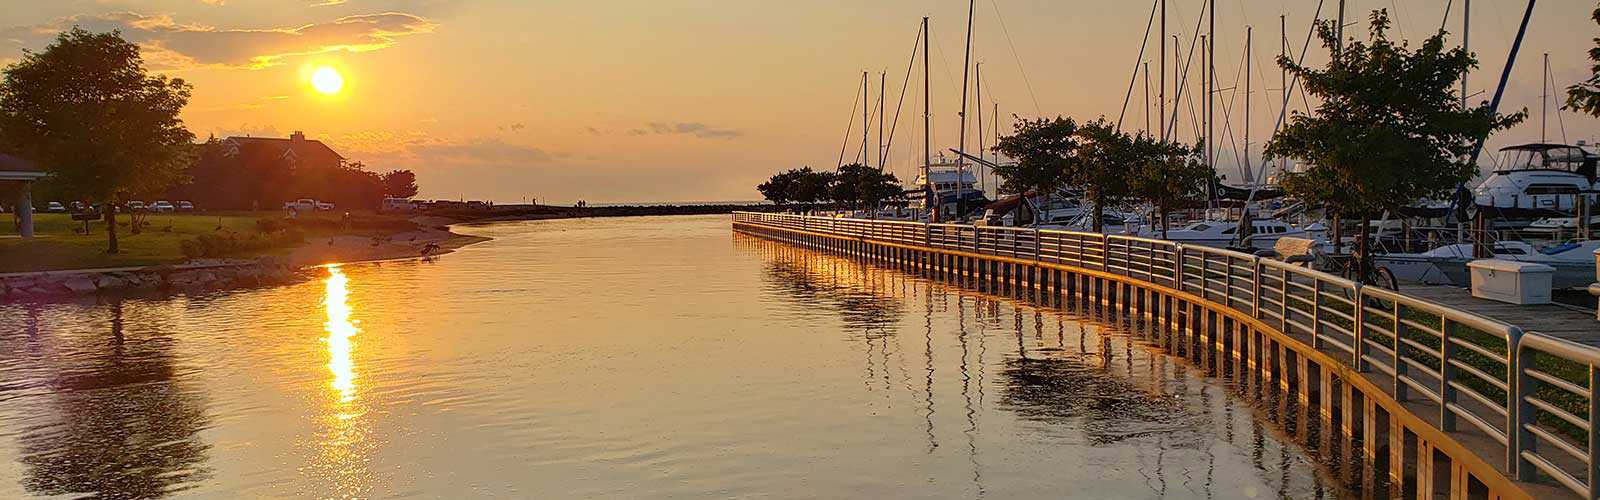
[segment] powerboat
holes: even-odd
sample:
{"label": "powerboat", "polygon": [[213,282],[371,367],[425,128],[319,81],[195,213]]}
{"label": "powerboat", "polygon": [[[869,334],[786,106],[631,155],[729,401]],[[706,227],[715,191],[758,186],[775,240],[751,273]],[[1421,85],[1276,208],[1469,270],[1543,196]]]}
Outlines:
{"label": "powerboat", "polygon": [[1498,210],[1502,216],[1529,220],[1543,216],[1569,216],[1577,207],[1577,195],[1584,192],[1593,202],[1596,185],[1596,164],[1600,157],[1585,150],[1581,141],[1578,146],[1540,143],[1526,144],[1502,148],[1498,167],[1474,189],[1475,202],[1482,209]]}
{"label": "powerboat", "polygon": [[[1228,247],[1234,243],[1240,226],[1239,222],[1221,221],[1200,221],[1167,231],[1166,239],[1180,243],[1220,248]],[[1320,240],[1326,237],[1322,226],[1315,224],[1303,228],[1280,221],[1271,219],[1250,220],[1252,230],[1249,240],[1251,246],[1256,249],[1272,249],[1279,239],[1287,237]],[[1139,235],[1151,238],[1162,238],[1158,228],[1148,228]]]}
{"label": "powerboat", "polygon": [[952,161],[944,161],[941,156],[941,160],[930,164],[925,172],[919,174],[913,182],[912,205],[923,218],[937,207],[940,221],[955,221],[967,214],[960,213],[963,209],[968,212],[984,207],[990,203],[983,191],[977,188],[977,179],[972,171],[971,166]]}

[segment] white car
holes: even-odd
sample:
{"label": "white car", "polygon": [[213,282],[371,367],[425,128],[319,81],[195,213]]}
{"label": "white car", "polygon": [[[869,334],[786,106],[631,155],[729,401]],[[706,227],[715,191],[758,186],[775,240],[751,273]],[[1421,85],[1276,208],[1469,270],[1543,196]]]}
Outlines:
{"label": "white car", "polygon": [[126,203],[127,209],[131,212],[140,212],[146,210],[146,206],[144,202],[140,201],[130,201]]}
{"label": "white car", "polygon": [[49,213],[63,213],[67,211],[64,205],[59,202],[49,202],[45,208],[44,212]]}
{"label": "white car", "polygon": [[321,202],[314,199],[298,199],[284,204],[284,209],[293,209],[297,211],[310,211],[314,210],[327,211],[334,209],[334,204]]}
{"label": "white car", "polygon": [[150,211],[157,213],[170,213],[176,211],[176,208],[171,202],[164,200],[153,202],[149,207]]}

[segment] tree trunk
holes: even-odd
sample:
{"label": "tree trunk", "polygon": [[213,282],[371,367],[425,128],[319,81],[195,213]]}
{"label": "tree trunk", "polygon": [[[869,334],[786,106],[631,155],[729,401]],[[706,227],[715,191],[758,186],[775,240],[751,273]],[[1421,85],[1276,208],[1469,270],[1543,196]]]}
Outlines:
{"label": "tree trunk", "polygon": [[1168,221],[1166,215],[1167,211],[1164,203],[1157,203],[1157,217],[1159,217],[1158,223],[1160,230],[1161,239],[1166,240],[1168,239]]}
{"label": "tree trunk", "polygon": [[1103,198],[1097,195],[1093,197],[1094,205],[1092,225],[1093,231],[1098,233],[1103,232]]}
{"label": "tree trunk", "polygon": [[109,202],[105,204],[104,215],[107,226],[108,236],[108,248],[107,253],[114,254],[119,253],[118,243],[116,229],[116,206],[115,202]]}

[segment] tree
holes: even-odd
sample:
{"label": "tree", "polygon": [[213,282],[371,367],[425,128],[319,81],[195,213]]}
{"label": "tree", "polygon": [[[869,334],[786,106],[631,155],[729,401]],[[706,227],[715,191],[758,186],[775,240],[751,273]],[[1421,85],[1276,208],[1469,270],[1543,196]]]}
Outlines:
{"label": "tree", "polygon": [[831,198],[837,202],[863,209],[875,208],[883,201],[904,196],[904,192],[900,185],[900,181],[892,174],[883,172],[876,168],[860,164],[842,165],[833,176],[831,187]]}
{"label": "tree", "polygon": [[392,198],[410,198],[416,195],[419,190],[414,172],[408,170],[393,170],[381,176],[384,196]]}
{"label": "tree", "polygon": [[1134,196],[1153,205],[1160,225],[1161,238],[1167,238],[1168,225],[1166,216],[1172,210],[1182,205],[1203,200],[1207,184],[1216,180],[1216,172],[1201,162],[1199,146],[1188,146],[1178,143],[1158,140],[1145,136],[1141,136],[1134,140],[1133,148],[1138,156],[1134,167],[1128,174],[1129,185]]}
{"label": "tree", "polygon": [[1018,193],[1034,190],[1041,194],[1049,194],[1067,185],[1069,165],[1079,146],[1075,135],[1079,126],[1071,119],[1058,117],[1054,119],[1021,120],[1014,125],[1014,133],[1001,138],[993,149],[1015,159],[1014,164],[996,166],[993,171],[1002,179],[1002,186],[1005,190]]}
{"label": "tree", "polygon": [[[1568,87],[1568,99],[1564,109],[1581,111],[1594,116],[1600,116],[1600,37],[1592,39],[1596,46],[1589,49],[1588,54],[1589,59],[1594,63],[1591,67],[1592,75],[1588,80]],[[1600,25],[1600,7],[1592,12],[1591,18]]]}
{"label": "tree", "polygon": [[114,206],[130,194],[158,192],[181,182],[190,163],[194,138],[178,116],[190,97],[191,86],[182,80],[149,75],[143,66],[138,46],[123,39],[118,32],[92,33],[76,27],[57,36],[56,41],[41,52],[24,51],[22,61],[6,66],[0,92],[0,143],[46,168],[53,176],[53,182],[107,205],[108,253],[118,252]]}
{"label": "tree", "polygon": [[793,169],[773,175],[768,181],[757,186],[757,190],[768,200],[780,206],[794,200],[796,186],[801,176],[810,171],[809,166],[804,169]]}
{"label": "tree", "polygon": [[815,172],[808,167],[804,167],[801,174],[796,180],[791,196],[794,201],[811,206],[832,200],[832,190],[835,174],[831,172]]}
{"label": "tree", "polygon": [[[1280,57],[1277,63],[1304,82],[1304,89],[1322,99],[1314,114],[1295,113],[1266,145],[1265,156],[1294,158],[1312,165],[1305,173],[1285,174],[1281,188],[1310,205],[1325,207],[1335,218],[1354,215],[1364,220],[1382,212],[1396,210],[1421,198],[1442,197],[1471,178],[1478,168],[1468,160],[1475,141],[1494,131],[1510,127],[1525,118],[1526,112],[1499,116],[1485,103],[1464,111],[1452,91],[1461,73],[1477,65],[1475,57],[1459,47],[1445,50],[1442,31],[1427,39],[1415,52],[1385,37],[1391,22],[1384,9],[1371,14],[1369,42],[1351,42],[1340,49],[1335,23],[1323,22],[1317,26],[1318,36],[1334,56],[1325,69],[1301,67],[1288,57]],[[1358,253],[1364,256],[1367,237],[1363,229],[1358,239]],[[1357,276],[1366,276],[1366,258],[1358,259]]]}
{"label": "tree", "polygon": [[1093,203],[1093,231],[1103,231],[1103,207],[1120,202],[1131,194],[1130,186],[1127,176],[1140,162],[1132,137],[1117,130],[1116,126],[1103,118],[1084,124],[1076,129],[1078,147],[1076,153],[1068,157],[1066,177],[1069,184],[1084,190],[1087,198]]}

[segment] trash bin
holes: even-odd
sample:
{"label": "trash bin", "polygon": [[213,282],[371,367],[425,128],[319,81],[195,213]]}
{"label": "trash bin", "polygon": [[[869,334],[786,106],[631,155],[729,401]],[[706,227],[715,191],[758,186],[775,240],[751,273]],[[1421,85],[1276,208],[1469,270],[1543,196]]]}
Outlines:
{"label": "trash bin", "polygon": [[1471,289],[1474,297],[1516,304],[1550,304],[1554,268],[1543,264],[1505,260],[1485,259],[1468,263],[1471,275]]}

